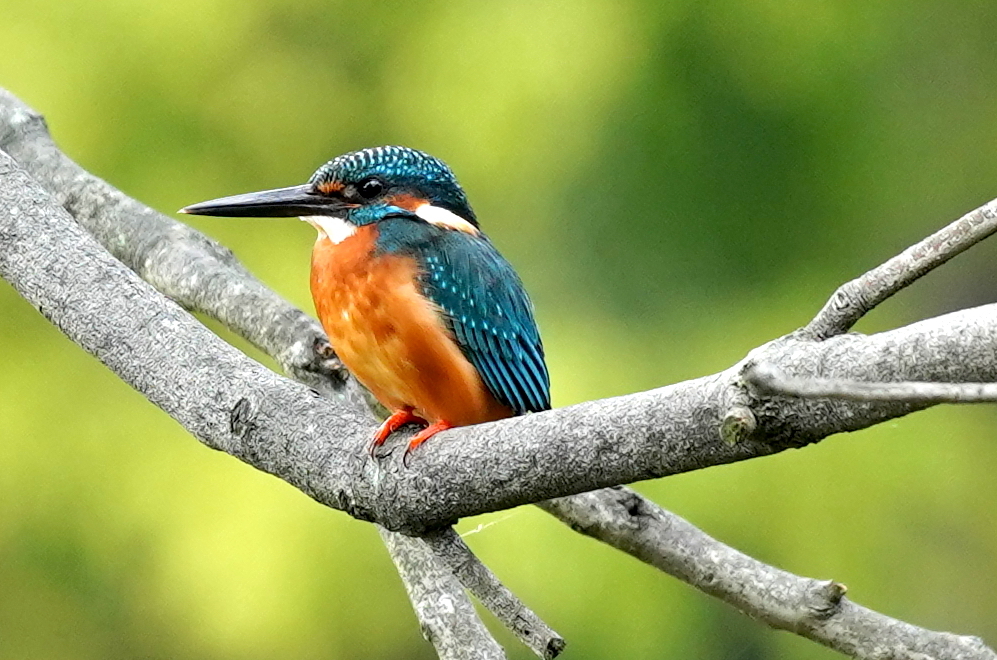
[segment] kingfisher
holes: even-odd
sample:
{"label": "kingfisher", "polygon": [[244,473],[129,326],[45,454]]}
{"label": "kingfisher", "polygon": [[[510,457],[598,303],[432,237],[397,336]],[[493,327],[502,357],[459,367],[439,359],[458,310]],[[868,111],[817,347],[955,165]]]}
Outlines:
{"label": "kingfisher", "polygon": [[214,216],[261,217],[300,217],[319,232],[311,256],[310,288],[317,314],[338,356],[351,372],[391,412],[368,444],[371,456],[401,426],[412,423],[423,427],[408,443],[404,457],[435,434],[454,427],[476,424],[550,409],[550,385],[541,338],[534,317],[533,306],[518,275],[484,233],[453,171],[441,160],[418,150],[397,146],[384,146],[346,153],[322,165],[306,184],[231,196],[188,206],[181,213]]}

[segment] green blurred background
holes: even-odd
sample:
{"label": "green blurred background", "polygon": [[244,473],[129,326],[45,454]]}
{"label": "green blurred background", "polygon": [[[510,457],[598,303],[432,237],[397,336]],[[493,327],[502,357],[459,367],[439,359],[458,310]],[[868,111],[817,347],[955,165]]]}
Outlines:
{"label": "green blurred background", "polygon": [[[534,298],[548,351],[556,406],[641,390],[723,369],[755,346],[804,324],[835,287],[997,194],[997,3],[930,0],[776,2],[771,0],[706,1],[462,2],[347,3],[316,0],[100,0],[0,0],[0,83],[46,115],[58,143],[85,167],[164,213],[212,197],[302,182],[325,159],[355,148],[392,142],[424,149],[447,160],[458,173],[487,231],[518,269]],[[374,528],[323,508],[286,485],[204,447],[51,327],[5,283],[0,287],[0,659],[97,659],[432,658]],[[977,634],[997,644],[997,490],[993,408],[945,407],[773,457],[637,485],[640,491],[742,551],[799,574],[843,581],[858,602],[922,626]],[[520,596],[569,640],[568,658],[831,658],[837,654],[791,635],[767,629],[673,579],[575,533],[531,507],[461,522],[471,546]],[[313,229],[296,221],[188,219],[223,242],[272,287],[310,312],[306,278]],[[859,327],[869,332],[995,299],[994,244],[983,244],[879,309]],[[531,657],[500,630],[513,658]]]}

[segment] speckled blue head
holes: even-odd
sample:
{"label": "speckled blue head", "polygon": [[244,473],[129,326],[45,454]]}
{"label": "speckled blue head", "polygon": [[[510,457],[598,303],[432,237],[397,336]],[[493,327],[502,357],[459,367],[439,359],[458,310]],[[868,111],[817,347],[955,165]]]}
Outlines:
{"label": "speckled blue head", "polygon": [[355,151],[337,157],[320,167],[308,182],[324,194],[340,194],[345,200],[372,205],[386,200],[411,198],[428,201],[431,205],[450,211],[477,227],[476,217],[452,170],[441,160],[421,151],[402,146],[382,146]]}
{"label": "speckled blue head", "polygon": [[478,223],[465,195],[452,171],[443,161],[418,150],[396,146],[384,146],[351,152],[340,156],[321,166],[313,175],[307,184],[228,197],[188,206],[181,212],[204,215],[252,217],[284,217],[291,216],[314,217],[329,216],[342,219],[354,225],[365,225],[399,215],[421,219],[431,224],[464,231],[478,232]]}

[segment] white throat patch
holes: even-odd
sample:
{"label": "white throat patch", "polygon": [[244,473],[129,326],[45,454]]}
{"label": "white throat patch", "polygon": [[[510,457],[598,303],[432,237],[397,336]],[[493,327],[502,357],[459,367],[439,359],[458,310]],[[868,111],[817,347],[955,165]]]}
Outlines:
{"label": "white throat patch", "polygon": [[333,244],[338,244],[356,233],[357,226],[341,218],[330,216],[301,216],[301,220],[305,221],[315,227],[319,233],[320,237],[327,237]]}
{"label": "white throat patch", "polygon": [[455,230],[474,235],[478,235],[479,231],[468,221],[454,213],[444,208],[425,203],[416,208],[415,214],[425,221],[436,226],[447,229]]}

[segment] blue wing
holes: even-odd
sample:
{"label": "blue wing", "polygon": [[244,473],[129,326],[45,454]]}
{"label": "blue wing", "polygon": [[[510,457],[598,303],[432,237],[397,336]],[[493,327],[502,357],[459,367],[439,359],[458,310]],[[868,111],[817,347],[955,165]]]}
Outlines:
{"label": "blue wing", "polygon": [[532,305],[518,276],[510,265],[484,236],[474,236],[458,231],[433,229],[430,240],[422,241],[412,253],[420,261],[423,293],[444,311],[449,328],[463,353],[477,370],[487,387],[497,400],[508,406],[517,414],[550,409],[550,384],[541,340],[533,315]]}

